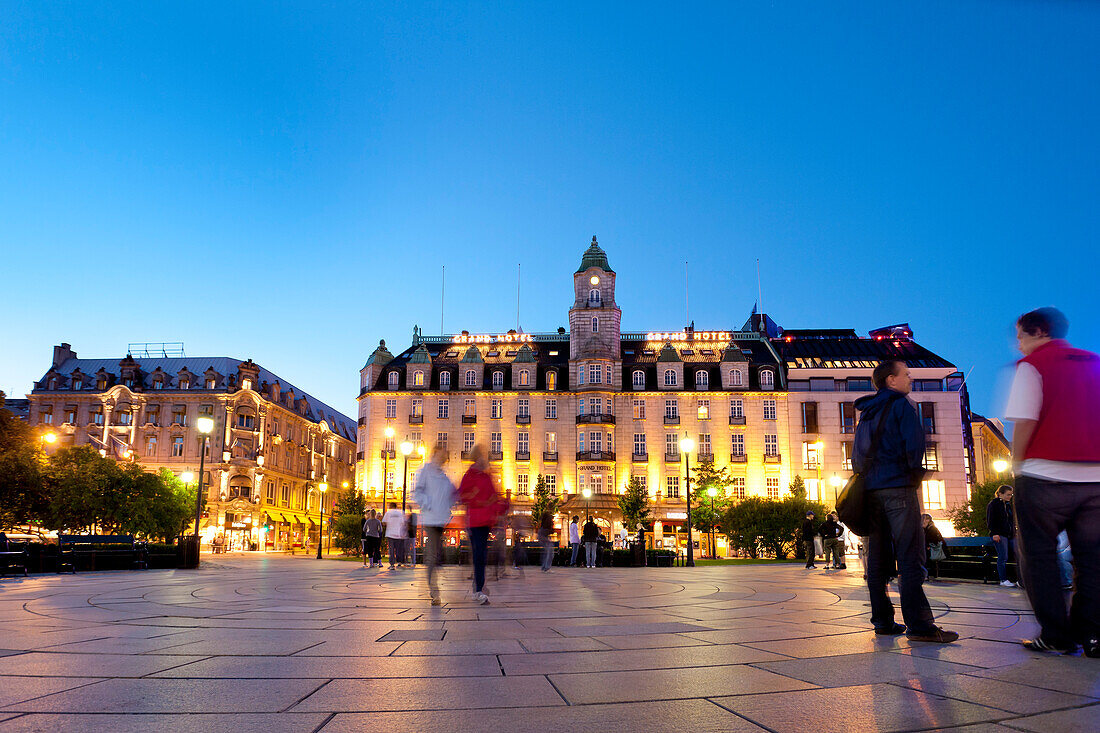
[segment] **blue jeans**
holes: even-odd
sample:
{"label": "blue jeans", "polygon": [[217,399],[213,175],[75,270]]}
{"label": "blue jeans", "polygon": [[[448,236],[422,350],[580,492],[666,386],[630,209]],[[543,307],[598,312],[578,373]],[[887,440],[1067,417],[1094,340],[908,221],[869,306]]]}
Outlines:
{"label": "blue jeans", "polygon": [[873,516],[873,531],[867,539],[866,560],[867,583],[872,610],[871,621],[875,628],[890,629],[894,623],[894,608],[887,594],[887,586],[896,569],[902,614],[910,634],[930,634],[935,627],[933,614],[923,588],[926,547],[924,532],[921,524],[917,490],[914,486],[872,490],[867,495],[868,508]]}
{"label": "blue jeans", "polygon": [[484,587],[485,581],[485,572],[488,548],[488,538],[491,527],[469,527],[469,534],[471,549],[471,556],[474,573],[474,593],[480,593]]}
{"label": "blue jeans", "polygon": [[571,543],[572,547],[572,552],[570,562],[570,566],[576,566],[578,556],[580,548],[580,543],[576,542]]}
{"label": "blue jeans", "polygon": [[597,542],[585,542],[587,566],[594,567],[596,563],[596,556]]}
{"label": "blue jeans", "polygon": [[1073,557],[1067,531],[1063,531],[1058,536],[1058,543],[1057,547],[1058,559],[1062,582],[1064,588],[1070,587],[1073,583]]}
{"label": "blue jeans", "polygon": [[552,565],[554,546],[553,542],[549,539],[542,540],[543,546],[542,569],[549,570]]}
{"label": "blue jeans", "polygon": [[1000,540],[993,542],[997,555],[997,566],[998,578],[1001,583],[1007,580],[1007,562],[1009,557],[1009,553],[1015,554],[1015,540],[999,534]]}

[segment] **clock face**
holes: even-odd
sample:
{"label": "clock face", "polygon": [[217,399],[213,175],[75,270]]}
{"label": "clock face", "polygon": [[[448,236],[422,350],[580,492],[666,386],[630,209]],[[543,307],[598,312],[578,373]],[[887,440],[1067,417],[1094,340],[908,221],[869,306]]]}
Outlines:
{"label": "clock face", "polygon": [[600,281],[599,277],[597,276],[592,276],[590,279],[590,283],[593,285],[598,285]]}

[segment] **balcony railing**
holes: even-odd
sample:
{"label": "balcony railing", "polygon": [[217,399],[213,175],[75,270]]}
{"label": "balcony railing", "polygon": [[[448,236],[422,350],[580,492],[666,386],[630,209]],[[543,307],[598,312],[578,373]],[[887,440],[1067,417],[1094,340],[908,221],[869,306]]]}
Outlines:
{"label": "balcony railing", "polygon": [[648,462],[648,453],[642,452],[644,453],[632,453],[632,461],[639,463],[644,463]]}
{"label": "balcony railing", "polygon": [[515,453],[515,460],[520,461],[530,461],[530,451],[518,451],[518,449]]}
{"label": "balcony railing", "polygon": [[463,415],[461,422],[464,425],[473,425],[477,423],[477,415]]}
{"label": "balcony railing", "polygon": [[383,459],[387,458],[391,460],[395,459],[396,455],[396,450],[390,450],[380,449],[380,455]]}
{"label": "balcony railing", "polygon": [[732,416],[732,414],[729,418],[729,425],[746,425],[746,420],[745,416]]}
{"label": "balcony railing", "polygon": [[666,453],[664,459],[666,463],[673,462],[680,462],[681,458],[681,454],[677,452],[678,453]]}
{"label": "balcony railing", "polygon": [[473,460],[473,450],[464,450],[460,452],[460,456],[462,460]]}
{"label": "balcony railing", "polygon": [[730,463],[747,463],[747,454],[734,454],[730,456]]}
{"label": "balcony railing", "polygon": [[548,451],[543,451],[543,460],[549,462],[556,462],[558,459],[558,453],[555,451],[552,452]]}
{"label": "balcony railing", "polygon": [[764,463],[781,463],[782,459],[781,454],[764,454]]}
{"label": "balcony railing", "polygon": [[501,461],[503,458],[503,452],[499,450],[497,451],[489,451],[489,461]]}
{"label": "balcony railing", "polygon": [[422,414],[410,414],[409,417],[409,424],[422,424],[424,419]]}
{"label": "balcony railing", "polygon": [[577,460],[602,461],[615,461],[615,453],[608,451],[582,451],[577,453]]}
{"label": "balcony railing", "polygon": [[531,421],[531,417],[530,414],[523,415],[517,414],[516,417],[516,425],[530,425]]}
{"label": "balcony railing", "polygon": [[714,462],[714,457],[713,452],[709,451],[698,453],[697,458],[698,462]]}
{"label": "balcony railing", "polygon": [[595,413],[591,414],[576,415],[576,424],[615,424],[616,420],[614,414],[602,413]]}
{"label": "balcony railing", "polygon": [[677,415],[664,415],[664,425],[680,425],[680,417]]}

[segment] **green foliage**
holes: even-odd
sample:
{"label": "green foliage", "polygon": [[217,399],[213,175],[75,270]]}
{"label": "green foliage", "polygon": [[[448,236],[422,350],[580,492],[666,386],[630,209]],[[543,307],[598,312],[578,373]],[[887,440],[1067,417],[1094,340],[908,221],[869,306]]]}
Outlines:
{"label": "green foliage", "polygon": [[989,534],[986,518],[986,509],[989,502],[993,500],[997,489],[1002,485],[1014,485],[1014,479],[1010,476],[1006,478],[996,478],[979,485],[972,486],[970,499],[966,502],[955,506],[946,512],[960,535],[979,536],[985,536]]}
{"label": "green foliage", "polygon": [[94,526],[105,532],[115,531],[118,514],[118,496],[124,479],[122,470],[116,462],[105,458],[89,445],[60,449],[52,458],[48,467],[46,481],[49,498],[49,510],[44,522],[49,529],[74,532],[89,531]]}
{"label": "green foliage", "polygon": [[807,511],[812,509],[818,517],[825,515],[824,505],[798,496],[790,496],[779,502],[759,497],[751,497],[727,507],[719,523],[720,530],[727,536],[732,547],[747,553],[752,559],[767,554],[779,559],[784,559],[795,550],[800,527]]}
{"label": "green foliage", "polygon": [[[708,533],[714,528],[719,528],[721,518],[731,504],[726,492],[734,482],[727,466],[716,468],[712,460],[699,463],[691,472],[693,473],[692,482],[695,488],[693,495],[692,522],[695,529]],[[713,487],[718,493],[712,500],[708,493],[708,489]]]}
{"label": "green foliage", "polygon": [[807,491],[804,480],[799,474],[796,474],[790,483],[788,487],[789,494],[793,497],[800,499],[806,499],[807,495]]}
{"label": "green foliage", "polygon": [[633,475],[628,481],[625,492],[617,497],[618,506],[623,518],[623,524],[629,532],[634,532],[638,525],[648,521],[650,513],[648,506],[649,500],[648,494],[638,478]]}
{"label": "green foliage", "polygon": [[26,524],[43,516],[46,512],[47,500],[43,478],[44,455],[40,451],[33,429],[23,421],[15,418],[7,411],[0,408],[0,530],[10,529],[16,525]]}
{"label": "green foliage", "polygon": [[343,493],[334,506],[330,529],[333,543],[346,554],[360,555],[362,548],[361,540],[362,526],[367,509],[365,496],[357,490],[350,490]]}
{"label": "green foliage", "polygon": [[547,486],[543,475],[539,474],[537,479],[533,497],[533,503],[531,513],[531,519],[533,526],[538,527],[543,514],[548,512],[552,515],[555,514],[560,503],[560,498],[551,495]]}

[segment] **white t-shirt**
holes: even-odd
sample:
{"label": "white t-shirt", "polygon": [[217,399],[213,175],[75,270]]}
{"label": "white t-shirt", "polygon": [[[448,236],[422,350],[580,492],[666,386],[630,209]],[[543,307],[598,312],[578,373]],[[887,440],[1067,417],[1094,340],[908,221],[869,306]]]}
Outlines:
{"label": "white t-shirt", "polygon": [[393,539],[402,539],[406,537],[406,522],[404,513],[400,510],[395,508],[387,511],[382,518],[382,522],[386,525],[386,537]]}
{"label": "white t-shirt", "polygon": [[[1034,366],[1025,362],[1018,364],[1012,384],[1006,409],[1006,419],[1011,421],[1024,420],[1038,421],[1041,411],[1043,394],[1042,387],[1042,377]],[[1100,463],[1055,461],[1044,459],[1030,458],[1023,461],[1018,470],[1018,474],[1060,482],[1100,482]]]}
{"label": "white t-shirt", "polygon": [[569,526],[569,539],[570,543],[580,543],[580,534],[577,522],[571,522]]}

